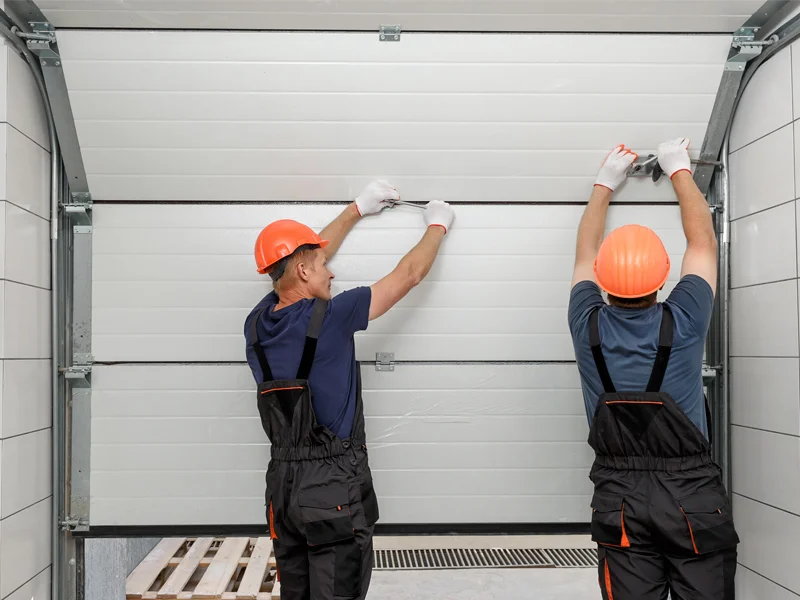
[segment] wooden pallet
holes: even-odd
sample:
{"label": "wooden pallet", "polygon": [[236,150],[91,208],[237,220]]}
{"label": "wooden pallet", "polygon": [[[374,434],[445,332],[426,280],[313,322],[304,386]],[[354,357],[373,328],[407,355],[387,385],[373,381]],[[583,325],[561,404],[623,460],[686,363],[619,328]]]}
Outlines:
{"label": "wooden pallet", "polygon": [[175,538],[163,539],[126,579],[126,596],[128,600],[208,600],[212,599],[231,600],[271,600],[280,598],[280,583],[276,581],[276,565],[271,540],[266,537],[254,538]]}

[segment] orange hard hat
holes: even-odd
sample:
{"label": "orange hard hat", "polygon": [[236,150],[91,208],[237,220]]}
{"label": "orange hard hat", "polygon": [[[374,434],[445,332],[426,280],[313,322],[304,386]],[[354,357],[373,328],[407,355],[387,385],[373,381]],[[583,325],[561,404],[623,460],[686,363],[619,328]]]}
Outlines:
{"label": "orange hard hat", "polygon": [[666,282],[670,271],[670,260],[662,241],[654,231],[646,227],[638,225],[626,225],[611,232],[602,243],[595,262],[594,269],[598,285],[609,294],[621,298],[638,298],[647,296],[661,289]]}
{"label": "orange hard hat", "polygon": [[310,228],[294,220],[285,219],[273,222],[263,229],[256,240],[255,249],[255,257],[258,273],[267,273],[270,267],[279,261],[295,252],[302,245],[315,245],[323,248],[329,244],[328,240],[324,240]]}

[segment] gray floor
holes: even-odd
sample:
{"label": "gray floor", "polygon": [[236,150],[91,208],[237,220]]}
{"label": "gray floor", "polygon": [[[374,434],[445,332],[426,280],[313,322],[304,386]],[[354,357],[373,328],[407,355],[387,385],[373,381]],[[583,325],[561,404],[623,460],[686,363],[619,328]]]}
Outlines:
{"label": "gray floor", "polygon": [[560,568],[528,569],[413,571],[374,571],[367,600],[442,600],[446,599],[469,600],[571,600],[600,599],[596,569],[586,568],[572,569]]}

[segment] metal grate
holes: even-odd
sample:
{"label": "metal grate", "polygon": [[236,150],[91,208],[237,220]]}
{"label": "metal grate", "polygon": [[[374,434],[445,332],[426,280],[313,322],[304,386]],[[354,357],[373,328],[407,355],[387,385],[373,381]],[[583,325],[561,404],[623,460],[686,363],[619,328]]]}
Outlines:
{"label": "metal grate", "polygon": [[597,567],[598,563],[597,549],[545,549],[543,552],[547,555],[548,559],[557,567],[568,568],[582,568]]}
{"label": "metal grate", "polygon": [[595,549],[574,549],[566,550],[544,549],[514,549],[510,548],[476,549],[455,548],[451,549],[383,550],[375,550],[375,570],[417,570],[495,568],[544,567],[595,567],[597,563],[597,554]]}

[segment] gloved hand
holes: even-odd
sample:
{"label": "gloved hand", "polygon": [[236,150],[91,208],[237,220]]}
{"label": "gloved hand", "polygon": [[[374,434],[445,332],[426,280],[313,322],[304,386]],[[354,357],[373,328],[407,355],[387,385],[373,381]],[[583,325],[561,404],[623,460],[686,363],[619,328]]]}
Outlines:
{"label": "gloved hand", "polygon": [[452,207],[448,204],[439,200],[434,200],[427,205],[424,214],[424,218],[428,227],[435,226],[439,226],[443,228],[446,234],[451,226],[455,217],[455,213]]}
{"label": "gloved hand", "polygon": [[632,163],[637,160],[638,155],[625,147],[623,144],[613,149],[606,158],[598,174],[595,185],[604,186],[613,192],[626,179],[628,170]]}
{"label": "gloved hand", "polygon": [[677,173],[681,171],[686,171],[691,173],[691,163],[688,148],[691,141],[687,138],[678,138],[659,145],[657,150],[658,162],[664,173],[668,175],[670,179]]}
{"label": "gloved hand", "polygon": [[369,184],[355,200],[357,208],[361,216],[364,216],[378,213],[384,208],[389,205],[389,200],[399,200],[400,196],[397,190],[391,186],[387,181],[379,180]]}

